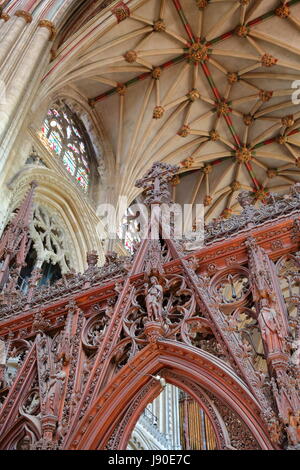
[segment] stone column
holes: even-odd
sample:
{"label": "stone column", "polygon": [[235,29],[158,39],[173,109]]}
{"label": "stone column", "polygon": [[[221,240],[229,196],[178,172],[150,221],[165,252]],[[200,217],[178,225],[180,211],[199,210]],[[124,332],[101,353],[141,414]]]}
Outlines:
{"label": "stone column", "polygon": [[[22,10],[16,12],[14,17],[9,20],[9,26],[6,33],[2,39],[0,45],[0,66],[5,59],[7,55],[13,47],[21,32],[25,26],[27,24],[31,23],[32,17],[29,13]],[[3,18],[1,21],[5,21]],[[7,16],[4,17],[7,18]]]}
{"label": "stone column", "polygon": [[39,23],[39,27],[33,35],[28,51],[19,65],[10,83],[7,85],[5,102],[0,103],[0,140],[2,140],[16,109],[17,105],[30,82],[32,76],[37,66],[38,66],[47,43],[52,37],[54,33],[54,28],[51,22],[42,19]]}
{"label": "stone column", "polygon": [[7,14],[3,12],[1,14],[1,8],[0,10],[0,33],[2,33],[2,31],[1,31],[3,27],[10,18],[11,17]]}

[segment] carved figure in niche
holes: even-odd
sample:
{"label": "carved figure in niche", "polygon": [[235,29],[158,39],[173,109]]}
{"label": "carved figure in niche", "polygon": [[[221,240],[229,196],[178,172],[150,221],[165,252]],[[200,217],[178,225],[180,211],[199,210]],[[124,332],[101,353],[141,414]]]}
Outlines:
{"label": "carved figure in niche", "polygon": [[106,330],[107,326],[102,320],[101,322],[94,325],[93,325],[88,333],[88,341],[90,345],[95,346],[99,346],[103,338],[104,333]]}
{"label": "carved figure in niche", "polygon": [[90,341],[91,344],[95,346],[98,346],[100,344],[101,340],[101,331],[99,330],[99,326],[93,330],[88,334]]}
{"label": "carved figure in niche", "polygon": [[50,379],[48,387],[47,395],[48,407],[49,411],[53,413],[55,416],[57,413],[57,407],[61,398],[63,391],[64,384],[66,377],[66,373],[61,369],[55,374],[50,376]]}
{"label": "carved figure in niche", "polygon": [[6,363],[5,379],[5,383],[6,387],[11,387],[12,384],[18,372],[20,365],[20,355],[17,355],[17,349],[16,351],[15,347]]}
{"label": "carved figure in niche", "polygon": [[31,394],[30,394],[25,403],[23,407],[25,413],[32,415],[36,414],[39,408],[40,402],[39,396],[37,391],[36,391]]}
{"label": "carved figure in niche", "polygon": [[71,343],[68,330],[65,332],[61,332],[58,338],[59,343],[57,354],[54,362],[58,362],[62,360],[64,365],[68,364],[70,360],[70,353]]}
{"label": "carved figure in niche", "polygon": [[147,312],[149,320],[154,321],[160,321],[162,317],[162,310],[163,292],[163,288],[159,283],[157,277],[153,276],[150,279],[150,287],[148,283],[145,284],[147,294],[146,295],[146,302]]}
{"label": "carved figure in niche", "polygon": [[261,322],[261,328],[262,336],[268,348],[268,352],[282,351],[282,347],[283,337],[281,333],[281,327],[278,321],[276,312],[273,308],[263,307],[260,312]]}
{"label": "carved figure in niche", "polygon": [[30,450],[30,445],[31,441],[30,437],[26,435],[21,439],[17,445],[17,449],[20,450]]}
{"label": "carved figure in niche", "polygon": [[49,320],[46,320],[44,317],[44,312],[40,311],[41,312],[37,312],[34,316],[34,320],[32,324],[32,330],[33,332],[37,331],[43,331],[48,328],[50,324]]}

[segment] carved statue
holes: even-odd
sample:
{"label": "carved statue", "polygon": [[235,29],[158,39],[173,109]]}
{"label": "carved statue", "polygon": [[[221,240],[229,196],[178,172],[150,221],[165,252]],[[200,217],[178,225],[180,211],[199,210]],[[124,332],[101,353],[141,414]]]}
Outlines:
{"label": "carved statue", "polygon": [[163,288],[159,283],[156,277],[152,276],[150,279],[150,286],[146,283],[146,289],[147,293],[146,298],[146,304],[148,316],[149,320],[156,321],[160,321],[162,317],[162,310],[163,292]]}
{"label": "carved statue", "polygon": [[69,363],[70,359],[70,351],[71,343],[69,335],[67,331],[61,333],[59,337],[59,345],[57,354],[56,358],[56,362],[63,360],[63,364],[66,365]]}
{"label": "carved statue", "polygon": [[20,361],[19,363],[20,358],[20,354],[18,354],[16,349],[14,348],[11,354],[6,363],[5,378],[5,383],[6,387],[11,387],[12,384],[16,376],[20,366]]}
{"label": "carved statue", "polygon": [[30,445],[31,441],[30,437],[26,435],[27,436],[24,436],[18,444],[17,447],[20,450],[30,450]]}
{"label": "carved statue", "polygon": [[103,335],[106,329],[106,325],[102,325],[104,326],[102,327],[99,325],[98,325],[88,333],[89,343],[94,346],[99,346],[103,338]]}
{"label": "carved statue", "polygon": [[261,324],[261,328],[262,336],[268,348],[269,353],[276,351],[282,351],[283,346],[282,345],[283,338],[281,332],[281,325],[280,327],[276,314],[276,312],[273,308],[263,307],[260,312]]}
{"label": "carved statue", "polygon": [[48,407],[49,411],[53,413],[55,415],[57,415],[57,411],[59,401],[61,398],[63,391],[64,382],[66,378],[66,373],[61,369],[55,374],[50,376],[50,381],[48,386],[47,397]]}
{"label": "carved statue", "polygon": [[39,407],[40,403],[39,395],[37,391],[34,392],[34,393],[29,396],[25,403],[23,408],[24,408],[25,413],[32,415],[36,413]]}

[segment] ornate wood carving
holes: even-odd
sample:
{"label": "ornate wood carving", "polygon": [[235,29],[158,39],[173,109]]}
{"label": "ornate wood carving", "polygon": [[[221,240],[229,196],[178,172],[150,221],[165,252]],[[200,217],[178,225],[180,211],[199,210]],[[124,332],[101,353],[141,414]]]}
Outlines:
{"label": "ornate wood carving", "polygon": [[[184,244],[171,239],[145,240],[138,246],[133,257],[119,258],[113,253],[108,253],[103,268],[97,267],[97,253],[88,253],[88,269],[82,274],[70,273],[52,286],[37,287],[38,273],[33,273],[28,298],[18,291],[6,301],[10,284],[2,293],[0,309],[0,335],[5,344],[6,360],[1,366],[0,425],[4,437],[0,442],[0,448],[66,449],[99,445],[115,449],[126,444],[124,440],[139,408],[140,396],[152,392],[141,371],[148,369],[150,374],[164,367],[166,380],[182,380],[190,392],[200,396],[209,413],[216,430],[221,448],[298,448],[300,443],[299,428],[299,296],[295,289],[299,284],[298,237],[299,188],[296,184],[289,198],[279,199],[272,196],[266,207],[256,209],[249,202],[249,195],[241,194],[240,199],[244,209],[240,221],[234,218],[231,225],[210,227],[206,245],[192,253],[186,251]],[[158,205],[170,195],[168,185],[177,168],[156,164],[138,184],[146,190],[149,204]],[[209,380],[199,387],[194,385],[191,376],[204,371]],[[173,376],[166,364],[175,358],[183,368]],[[115,415],[121,403],[137,404],[120,416]],[[17,257],[26,240],[25,232],[21,230],[22,244],[15,243]],[[187,359],[190,365],[190,377],[184,375],[184,364]],[[233,409],[232,396],[240,403],[241,411]],[[6,246],[9,238],[5,231],[0,246]],[[294,264],[285,268],[285,260],[292,260]],[[277,272],[272,260],[279,258]],[[270,221],[272,213],[276,215],[276,220]],[[254,416],[255,428],[249,417]],[[10,274],[15,281],[17,273]],[[229,438],[223,431],[227,427]]]}

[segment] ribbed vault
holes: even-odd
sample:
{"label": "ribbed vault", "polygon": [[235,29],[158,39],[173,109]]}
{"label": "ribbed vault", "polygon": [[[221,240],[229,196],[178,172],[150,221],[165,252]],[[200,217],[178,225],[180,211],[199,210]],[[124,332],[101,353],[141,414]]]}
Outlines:
{"label": "ribbed vault", "polygon": [[40,96],[58,92],[61,87],[68,85],[78,90],[90,102],[91,110],[104,125],[115,155],[115,174],[119,193],[133,198],[138,194],[132,183],[156,160],[179,164],[181,176],[174,181],[174,191],[177,201],[188,203],[205,202],[207,217],[228,216],[239,210],[236,197],[240,188],[253,191],[257,200],[263,200],[268,192],[286,192],[288,186],[299,180],[300,154],[300,106],[292,103],[293,82],[300,79],[299,45],[300,1],[256,0],[150,0],[128,2],[130,16],[123,20],[114,11],[115,2],[90,20],[62,44],[43,81]]}

